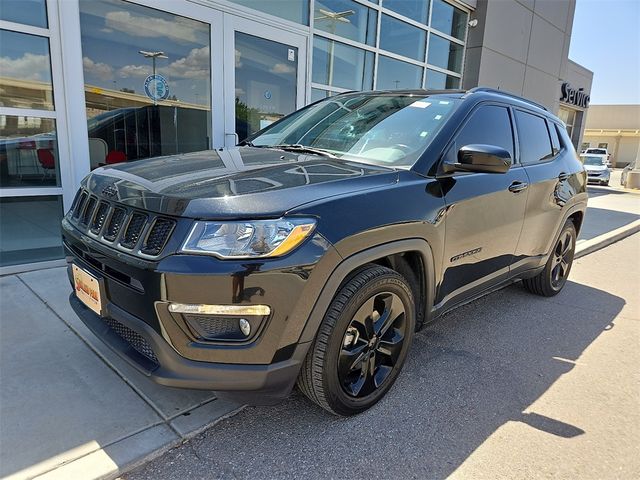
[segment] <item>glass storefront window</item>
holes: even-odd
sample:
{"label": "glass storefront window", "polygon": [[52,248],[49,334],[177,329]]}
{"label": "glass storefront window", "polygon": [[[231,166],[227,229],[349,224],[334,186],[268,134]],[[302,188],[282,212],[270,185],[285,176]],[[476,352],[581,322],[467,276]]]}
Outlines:
{"label": "glass storefront window", "polygon": [[0,0],[0,20],[8,21],[37,27],[46,28],[48,27],[47,13],[45,0]]}
{"label": "glass storefront window", "polygon": [[433,0],[433,9],[431,21],[431,27],[441,32],[464,41],[467,23],[467,13],[449,4],[442,0]]}
{"label": "glass storefront window", "polygon": [[298,56],[297,48],[284,44],[242,33],[235,32],[235,81],[236,131],[239,141],[296,110],[296,97],[289,92],[296,92]]}
{"label": "glass storefront window", "polygon": [[420,88],[422,84],[423,69],[421,67],[381,55],[378,60],[377,89],[401,89]]}
{"label": "glass storefront window", "polygon": [[381,19],[380,34],[380,48],[385,50],[417,60],[424,61],[426,40],[426,33],[425,31],[394,18],[383,14]]}
{"label": "glass storefront window", "polygon": [[456,72],[457,73],[461,73],[462,67],[462,60],[464,48],[463,46],[452,42],[431,33],[427,62],[432,65]]}
{"label": "glass storefront window", "polygon": [[314,21],[314,28],[362,43],[373,46],[375,45],[375,40],[377,24],[377,13],[374,9],[368,8],[351,0],[316,0],[315,4]]}
{"label": "glass storefront window", "polygon": [[305,25],[309,25],[309,0],[229,0],[235,3],[281,18],[297,23]]}
{"label": "glass storefront window", "polygon": [[209,149],[211,132],[210,97],[211,76],[210,53],[210,29],[208,24],[180,16],[119,0],[80,0],[80,21],[91,168],[138,159]]}
{"label": "glass storefront window", "polygon": [[9,107],[48,110],[54,110],[54,105],[52,91],[52,84],[51,69],[48,38],[5,30],[0,30],[0,106]]}
{"label": "glass storefront window", "polygon": [[62,198],[58,196],[33,196],[29,197],[8,197],[0,198],[0,261],[0,266],[6,266],[52,260],[63,257],[63,251],[60,230],[60,224],[63,213]]}
{"label": "glass storefront window", "polygon": [[373,72],[373,53],[337,42],[315,36],[314,40],[312,82],[321,84],[355,90],[368,90],[372,88]]}
{"label": "glass storefront window", "polygon": [[384,0],[382,6],[414,20],[426,24],[428,19],[429,7],[429,0]]}
{"label": "glass storefront window", "polygon": [[59,173],[59,167],[55,121],[47,118],[0,115],[0,187],[27,187],[60,186]]}
{"label": "glass storefront window", "polygon": [[328,97],[330,92],[323,90],[315,88],[311,88],[311,103],[324,99]]}
{"label": "glass storefront window", "polygon": [[451,75],[429,69],[427,69],[426,82],[426,88],[435,90],[452,89],[458,89],[460,84],[460,79]]}

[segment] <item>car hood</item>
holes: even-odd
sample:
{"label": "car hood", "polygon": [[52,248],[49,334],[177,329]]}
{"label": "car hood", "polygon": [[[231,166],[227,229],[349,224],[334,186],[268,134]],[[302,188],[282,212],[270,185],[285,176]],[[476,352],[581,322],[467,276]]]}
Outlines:
{"label": "car hood", "polygon": [[604,165],[584,165],[585,170],[588,172],[601,171],[608,170],[608,167]]}
{"label": "car hood", "polygon": [[223,219],[242,218],[275,218],[303,204],[334,196],[378,187],[396,182],[399,174],[393,169],[314,155],[301,154],[266,148],[241,147],[233,149],[215,150],[143,160],[95,169],[83,182],[85,187],[98,197],[157,213],[195,218]]}

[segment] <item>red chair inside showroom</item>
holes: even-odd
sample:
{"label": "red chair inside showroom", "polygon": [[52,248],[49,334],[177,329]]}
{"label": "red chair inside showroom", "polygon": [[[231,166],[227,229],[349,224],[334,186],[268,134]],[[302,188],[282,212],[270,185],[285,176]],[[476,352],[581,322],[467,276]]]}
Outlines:
{"label": "red chair inside showroom", "polygon": [[115,164],[119,163],[124,162],[128,159],[125,153],[121,151],[117,150],[113,150],[108,153],[105,159],[105,163],[108,164]]}
{"label": "red chair inside showroom", "polygon": [[51,150],[42,148],[37,150],[37,154],[38,160],[43,169],[47,170],[51,170],[55,169],[55,158]]}

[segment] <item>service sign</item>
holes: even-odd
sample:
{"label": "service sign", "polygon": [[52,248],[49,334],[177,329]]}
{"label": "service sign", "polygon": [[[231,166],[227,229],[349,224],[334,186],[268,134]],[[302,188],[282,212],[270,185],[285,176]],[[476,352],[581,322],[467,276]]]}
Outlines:
{"label": "service sign", "polygon": [[561,94],[560,101],[569,104],[577,106],[577,107],[586,108],[589,106],[590,96],[585,92],[583,88],[574,89],[568,82],[564,82],[561,87]]}

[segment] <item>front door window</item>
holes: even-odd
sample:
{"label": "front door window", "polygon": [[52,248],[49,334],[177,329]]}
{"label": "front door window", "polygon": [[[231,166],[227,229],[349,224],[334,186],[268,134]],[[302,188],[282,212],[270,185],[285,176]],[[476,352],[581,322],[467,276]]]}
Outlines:
{"label": "front door window", "polygon": [[240,32],[235,32],[235,95],[236,133],[239,141],[296,110],[297,90],[298,48]]}

